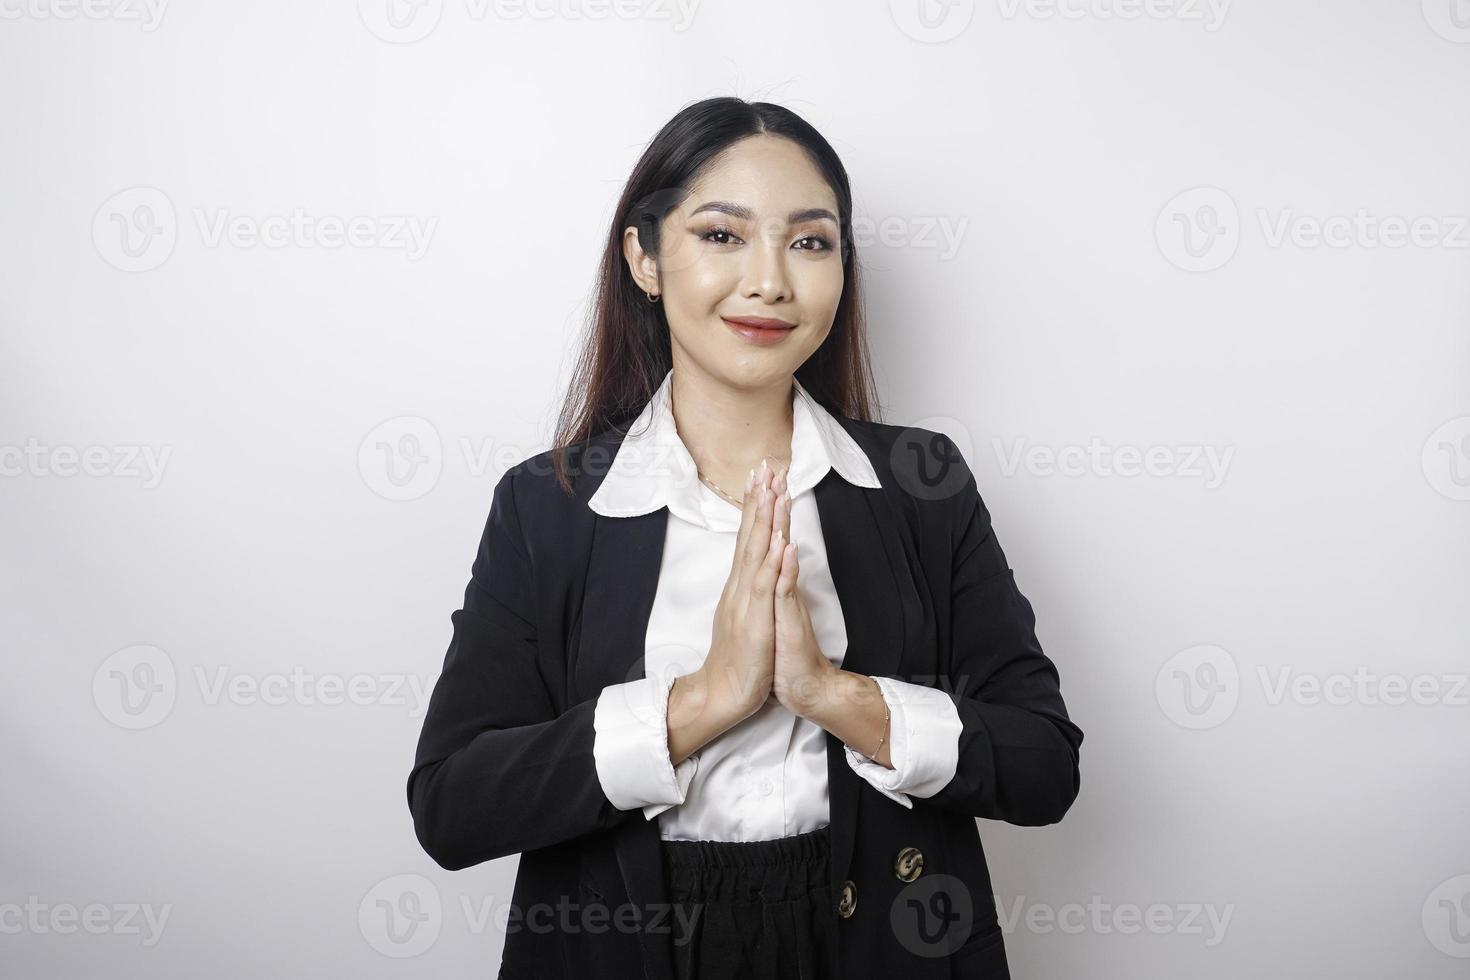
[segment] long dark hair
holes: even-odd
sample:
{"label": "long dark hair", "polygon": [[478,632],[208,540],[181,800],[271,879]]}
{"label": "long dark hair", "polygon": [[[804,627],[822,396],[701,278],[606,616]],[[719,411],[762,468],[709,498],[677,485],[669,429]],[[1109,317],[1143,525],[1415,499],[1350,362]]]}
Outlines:
{"label": "long dark hair", "polygon": [[621,195],[600,265],[594,308],[559,418],[551,455],[558,483],[570,493],[572,485],[566,469],[567,448],[610,429],[622,431],[635,419],[673,365],[669,332],[662,304],[650,304],[628,270],[621,245],[625,228],[636,226],[641,247],[651,256],[659,256],[661,221],[682,201],[706,165],[729,145],[749,136],[767,133],[787,138],[802,146],[834,191],[838,205],[844,285],[831,331],[820,346],[794,374],[823,408],[868,422],[877,403],[865,331],[858,266],[852,239],[852,198],[846,171],[832,147],[809,123],[783,106],[720,96],[691,104],[674,116],[651,141],[634,168]]}

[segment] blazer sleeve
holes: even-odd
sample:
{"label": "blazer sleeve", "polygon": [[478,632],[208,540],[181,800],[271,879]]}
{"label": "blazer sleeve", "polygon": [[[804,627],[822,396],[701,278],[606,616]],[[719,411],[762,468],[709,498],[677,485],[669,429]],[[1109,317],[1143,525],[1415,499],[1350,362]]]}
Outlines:
{"label": "blazer sleeve", "polygon": [[559,713],[539,665],[535,607],[535,578],[517,512],[512,467],[498,482],[461,608],[452,614],[453,634],[425,715],[406,791],[416,833],[423,848],[441,867],[455,871],[503,856],[536,849],[609,828],[628,816],[611,805],[599,782],[593,753],[595,697]]}
{"label": "blazer sleeve", "polygon": [[954,444],[945,437],[942,447],[953,465],[963,466],[964,484],[955,498],[951,585],[951,693],[962,722],[956,775],[941,791],[922,800],[924,804],[956,808],[974,816],[1025,826],[1042,826],[1060,821],[1080,790],[1079,752],[1084,733],[1070,719],[1061,694],[1058,672],[1037,641],[1033,608],[1018,588],[972,474]]}

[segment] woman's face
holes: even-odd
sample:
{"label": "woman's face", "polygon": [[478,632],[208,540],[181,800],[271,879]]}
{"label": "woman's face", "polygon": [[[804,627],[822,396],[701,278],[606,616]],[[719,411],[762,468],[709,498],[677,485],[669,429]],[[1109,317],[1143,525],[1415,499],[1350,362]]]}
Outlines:
{"label": "woman's face", "polygon": [[[836,196],[802,149],[791,140],[763,134],[740,140],[717,156],[683,202],[662,223],[661,253],[655,260],[638,248],[635,229],[625,232],[625,252],[636,279],[647,291],[659,293],[670,329],[675,363],[692,362],[701,372],[735,387],[761,387],[786,379],[817,350],[832,328],[844,284]],[[746,317],[781,322],[786,328],[760,329],[734,322]]]}

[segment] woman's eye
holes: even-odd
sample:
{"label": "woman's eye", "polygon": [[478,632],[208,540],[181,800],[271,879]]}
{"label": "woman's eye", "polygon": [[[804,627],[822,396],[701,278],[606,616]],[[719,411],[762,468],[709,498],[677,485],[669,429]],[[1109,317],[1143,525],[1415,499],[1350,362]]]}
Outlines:
{"label": "woman's eye", "polygon": [[[699,235],[701,241],[710,241],[718,245],[726,245],[742,241],[731,229],[716,226],[707,230]],[[818,252],[823,251],[832,251],[833,243],[823,235],[810,235],[802,238],[796,244],[797,250]],[[809,246],[803,247],[803,243],[814,243]]]}

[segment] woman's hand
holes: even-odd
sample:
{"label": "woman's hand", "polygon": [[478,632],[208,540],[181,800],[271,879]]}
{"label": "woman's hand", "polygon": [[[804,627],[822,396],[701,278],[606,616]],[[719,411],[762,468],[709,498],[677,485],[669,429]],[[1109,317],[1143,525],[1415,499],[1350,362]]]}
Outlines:
{"label": "woman's hand", "polygon": [[824,655],[817,641],[808,611],[798,589],[799,565],[796,543],[790,540],[789,503],[788,497],[775,513],[775,528],[785,541],[775,591],[775,661],[773,688],[780,703],[799,716],[808,717],[821,705],[830,701],[838,670]]}
{"label": "woman's hand", "polygon": [[731,571],[715,611],[710,650],[703,665],[695,672],[697,684],[708,694],[706,703],[718,712],[731,714],[731,725],[751,715],[768,700],[774,680],[775,620],[773,598],[788,528],[774,526],[776,496],[785,490],[784,474],[776,474],[764,459],[746,490]]}

